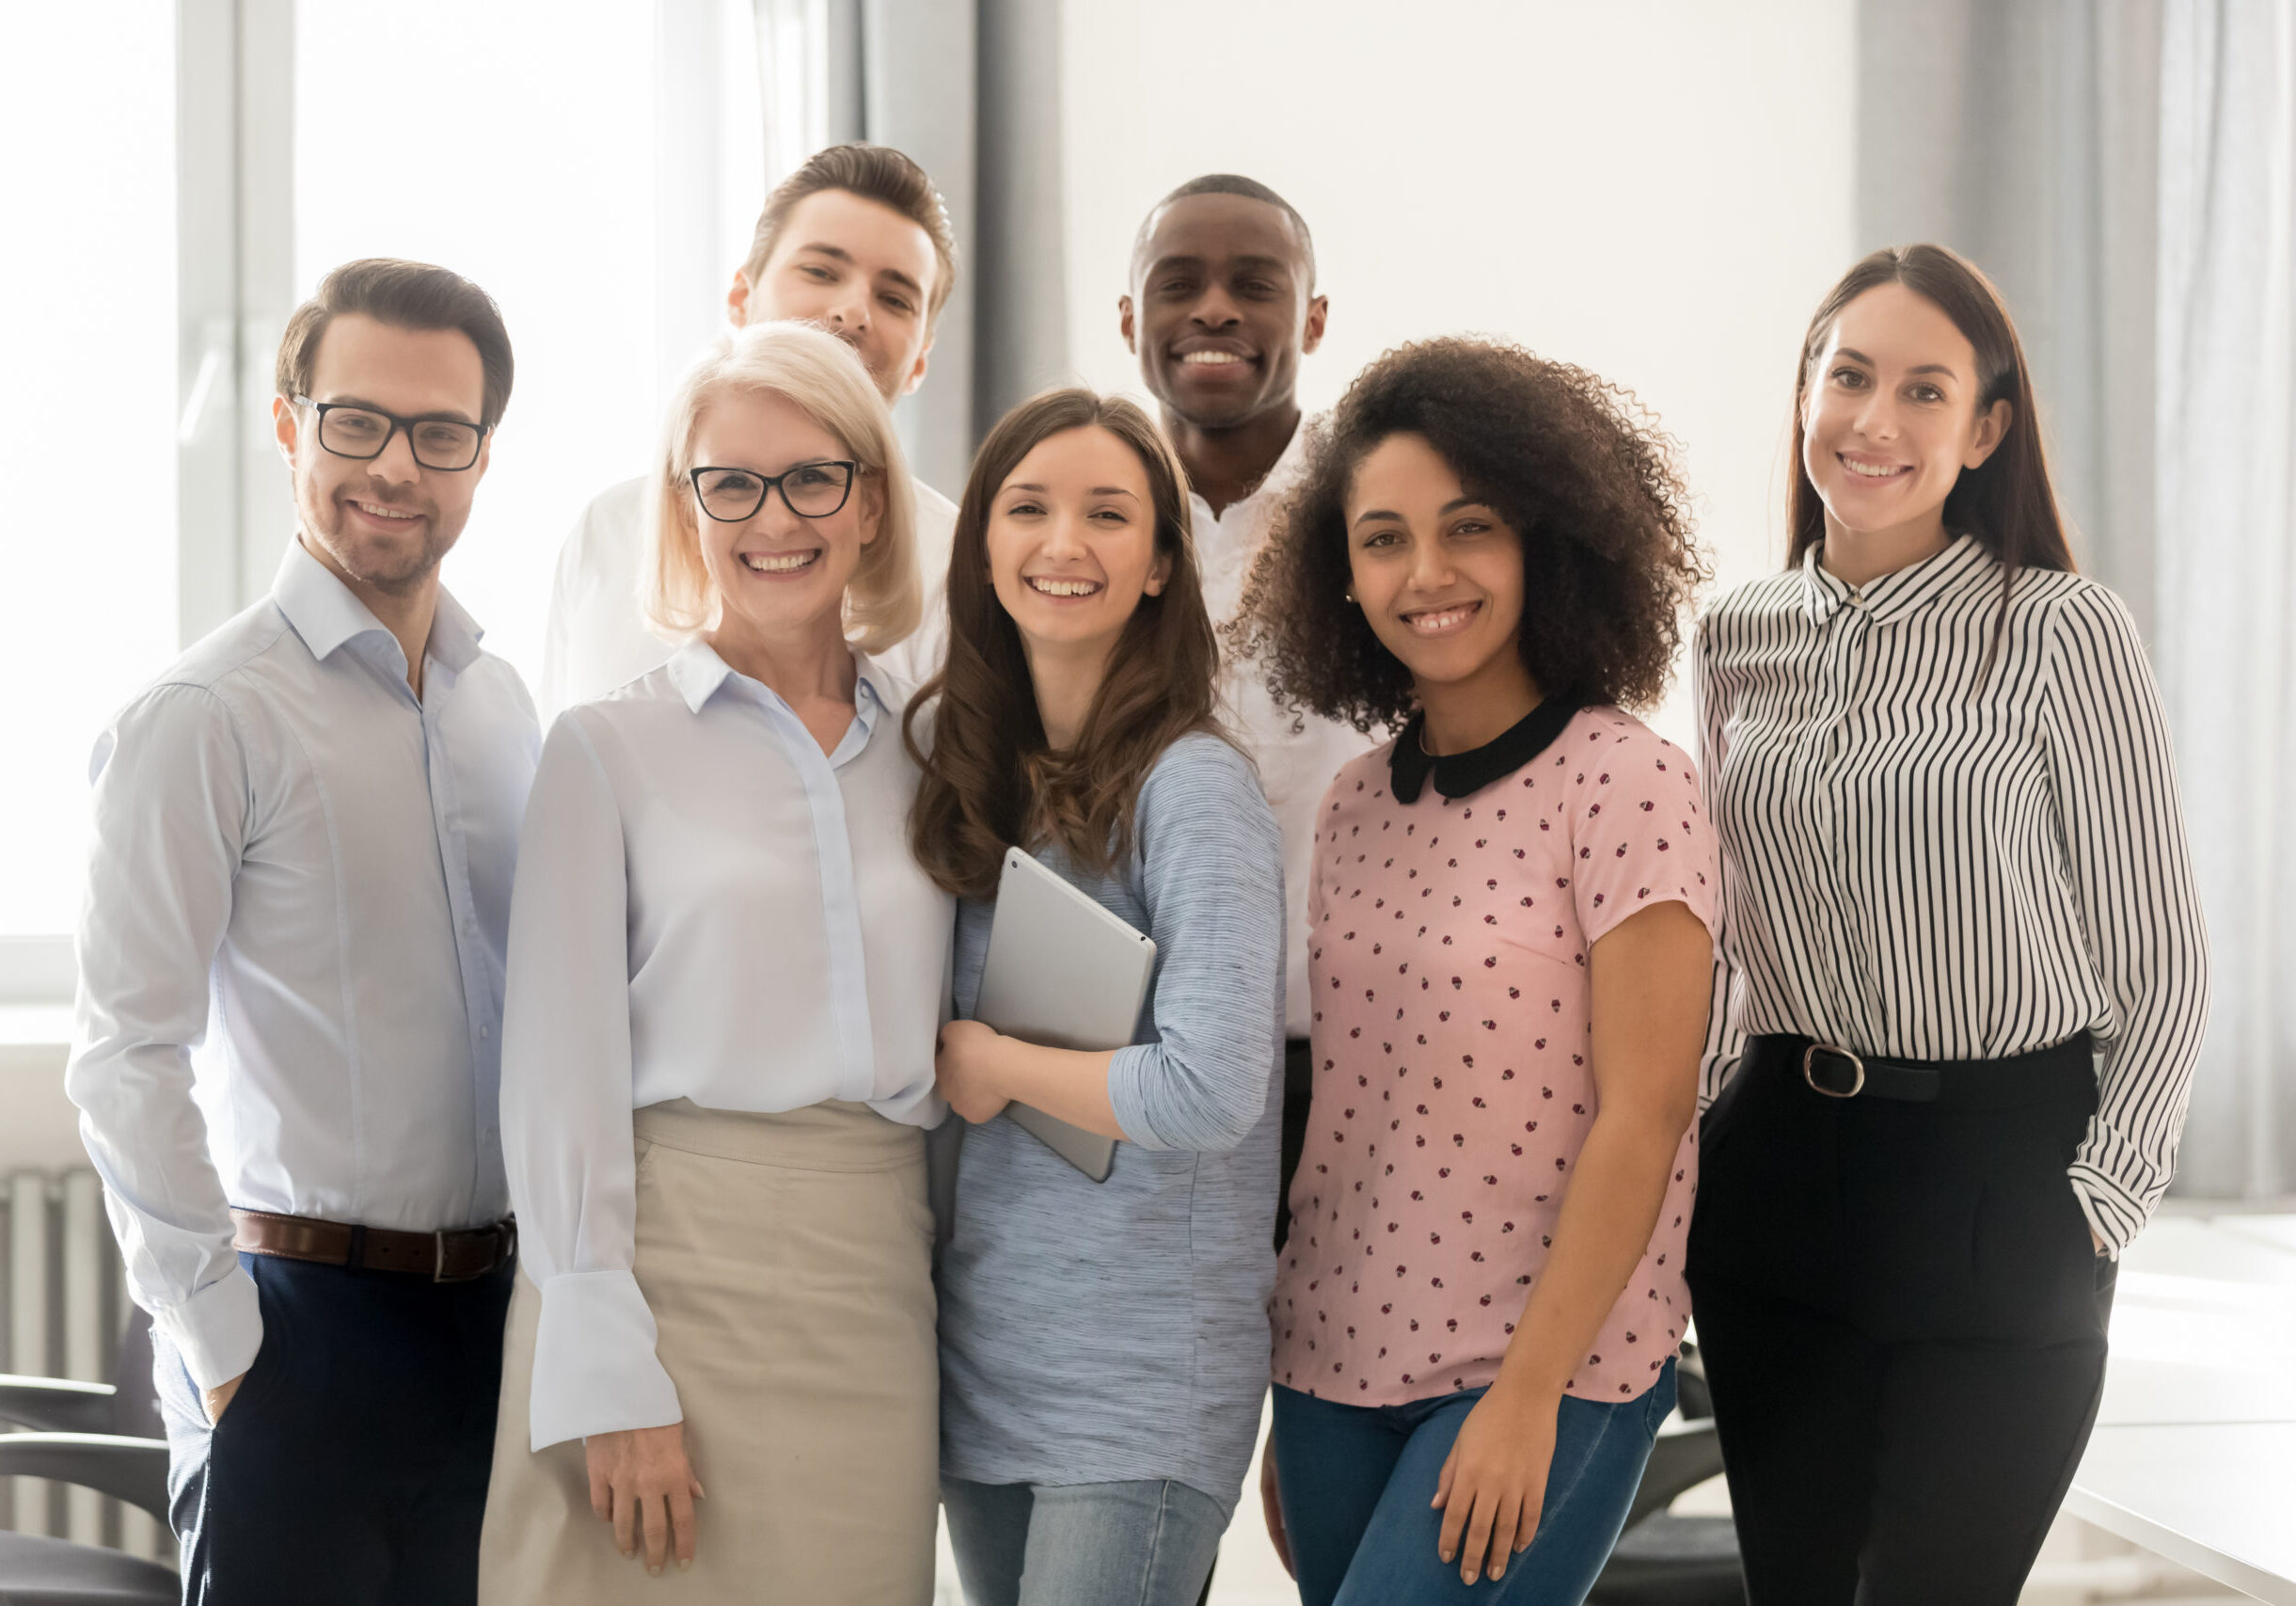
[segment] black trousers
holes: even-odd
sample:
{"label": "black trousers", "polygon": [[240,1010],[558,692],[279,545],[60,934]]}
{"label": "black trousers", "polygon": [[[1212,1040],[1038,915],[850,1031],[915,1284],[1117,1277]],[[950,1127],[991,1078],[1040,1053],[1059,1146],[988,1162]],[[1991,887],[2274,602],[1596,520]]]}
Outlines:
{"label": "black trousers", "polygon": [[187,1606],[465,1606],[476,1600],[478,1548],[489,1479],[512,1268],[463,1284],[245,1254],[239,1259],[255,1279],[265,1329],[257,1359],[219,1423],[211,1427],[179,1352],[155,1331],[154,1374],[170,1447],[170,1496]]}
{"label": "black trousers", "polygon": [[1304,1149],[1313,1079],[1313,1062],[1309,1040],[1294,1038],[1287,1040],[1285,1051],[1283,1098],[1280,1119],[1279,1153],[1279,1189],[1275,1207],[1274,1246],[1279,1252],[1287,1242],[1289,1227],[1289,1192]]}
{"label": "black trousers", "polygon": [[2014,1069],[2030,1100],[2001,1108],[1826,1097],[1809,1089],[1786,1045],[1763,1042],[1702,1122],[1700,1192],[1686,1267],[1752,1606],[2013,1606],[2085,1448],[2101,1391],[2114,1264],[2097,1254],[2066,1172],[2097,1103],[2085,1040],[2043,1067]]}

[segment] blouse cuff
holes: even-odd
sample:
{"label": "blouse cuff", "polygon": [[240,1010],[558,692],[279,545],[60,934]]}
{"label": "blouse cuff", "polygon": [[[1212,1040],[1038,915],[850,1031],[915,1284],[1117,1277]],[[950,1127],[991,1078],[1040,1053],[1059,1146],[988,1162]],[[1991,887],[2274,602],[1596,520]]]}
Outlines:
{"label": "blouse cuff", "polygon": [[245,1268],[234,1260],[226,1275],[159,1314],[158,1322],[178,1348],[193,1382],[203,1391],[245,1374],[252,1367],[261,1346],[263,1328],[256,1284]]}
{"label": "blouse cuff", "polygon": [[1180,1147],[1160,1134],[1148,1111],[1145,1084],[1155,1070],[1161,1045],[1144,1042],[1118,1049],[1112,1056],[1107,1074],[1107,1085],[1113,1113],[1128,1139],[1145,1150],[1165,1151]]}
{"label": "blouse cuff", "polygon": [[538,1452],[552,1444],[601,1433],[673,1424],[683,1420],[674,1387],[656,1355],[657,1326],[632,1274],[624,1270],[557,1275],[544,1282],[535,1348],[530,1406],[530,1449]]}
{"label": "blouse cuff", "polygon": [[2110,1258],[2115,1260],[2147,1222],[2152,1209],[2145,1198],[2104,1168],[2093,1143],[2084,1146],[2067,1172],[2079,1202]]}

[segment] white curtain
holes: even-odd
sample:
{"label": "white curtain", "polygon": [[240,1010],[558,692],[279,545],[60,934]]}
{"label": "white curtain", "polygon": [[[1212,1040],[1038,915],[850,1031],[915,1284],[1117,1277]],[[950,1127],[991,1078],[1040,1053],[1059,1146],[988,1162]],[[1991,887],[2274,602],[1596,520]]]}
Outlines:
{"label": "white curtain", "polygon": [[860,138],[902,150],[930,173],[947,202],[961,255],[957,290],[940,320],[926,386],[897,410],[905,442],[919,475],[952,498],[959,492],[974,443],[1008,406],[1066,375],[1066,314],[1060,168],[1058,0],[753,0],[765,103],[768,183],[776,183],[821,145]]}
{"label": "white curtain", "polygon": [[2165,0],[2161,103],[2155,656],[2177,738],[2184,797],[2213,945],[2215,1004],[2180,1159],[2181,1190],[2211,1196],[2296,1193],[2296,0]]}
{"label": "white curtain", "polygon": [[2296,228],[2296,0],[1860,0],[1860,248],[1927,238],[1959,248],[1995,278],[2019,324],[2043,401],[2043,423],[2082,564],[2126,597],[2145,630],[2169,708],[2215,964],[2214,1010],[2193,1094],[2175,1191],[2209,1198],[2262,1198],[2296,1192],[2296,479],[2290,468],[2296,365],[2290,231]]}
{"label": "white curtain", "polygon": [[2161,0],[1861,0],[1859,10],[1858,250],[1924,241],[1947,245],[1978,263],[2000,287],[2017,321],[2042,402],[2042,421],[2082,567],[2116,590],[2148,630],[2152,591],[2156,175]]}

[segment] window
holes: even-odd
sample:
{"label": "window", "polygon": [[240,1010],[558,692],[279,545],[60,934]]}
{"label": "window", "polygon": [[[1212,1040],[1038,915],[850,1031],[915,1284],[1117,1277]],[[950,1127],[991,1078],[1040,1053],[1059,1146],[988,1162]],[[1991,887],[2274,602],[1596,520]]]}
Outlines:
{"label": "window", "polygon": [[552,0],[404,0],[386,9],[323,3],[184,8],[164,0],[123,0],[109,8],[49,6],[15,17],[0,67],[0,141],[24,156],[8,163],[8,213],[39,247],[0,253],[0,297],[17,312],[8,353],[20,382],[0,393],[0,485],[7,486],[7,582],[0,589],[0,672],[8,687],[8,786],[0,794],[0,999],[55,993],[80,893],[91,745],[109,715],[193,640],[264,593],[291,534],[283,472],[268,442],[271,365],[279,322],[336,262],[372,254],[434,260],[483,284],[502,306],[517,358],[516,383],[489,474],[445,580],[488,629],[487,645],[536,678],[556,549],[591,496],[645,468],[670,384],[716,327],[766,188],[757,54],[749,0],[683,0],[569,9]]}
{"label": "window", "polygon": [[[722,299],[762,201],[763,135],[747,6],[665,0],[654,7],[592,7],[575,27],[556,0],[402,0],[386,11],[304,0],[295,16],[294,284],[306,294],[331,265],[370,254],[409,257],[451,266],[485,288],[500,305],[518,363],[513,394],[470,522],[446,567],[446,582],[487,630],[487,645],[538,682],[551,575],[560,543],[596,492],[646,469],[671,383],[722,319]],[[358,84],[382,88],[388,115],[341,92],[341,63],[356,63]]]}
{"label": "window", "polygon": [[125,0],[114,7],[35,7],[11,17],[9,47],[0,54],[0,148],[11,151],[4,199],[14,247],[0,253],[0,304],[10,308],[8,385],[0,388],[0,486],[5,486],[6,577],[0,587],[0,684],[7,687],[8,784],[0,791],[0,835],[8,846],[0,885],[0,939],[67,931],[75,917],[86,829],[87,760],[101,725],[175,650],[177,436],[173,5],[166,0]]}

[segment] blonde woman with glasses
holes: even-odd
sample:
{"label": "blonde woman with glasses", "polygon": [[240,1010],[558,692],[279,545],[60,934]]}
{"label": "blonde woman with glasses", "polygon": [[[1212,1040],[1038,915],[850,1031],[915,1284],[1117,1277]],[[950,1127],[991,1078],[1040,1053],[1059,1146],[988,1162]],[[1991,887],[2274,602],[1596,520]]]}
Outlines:
{"label": "blonde woman with glasses", "polygon": [[513,901],[502,1077],[503,1147],[525,1250],[507,1339],[501,1415],[482,1561],[482,1599],[558,1605],[656,1598],[663,1570],[691,1571],[679,1599],[752,1600],[760,1587],[806,1603],[926,1602],[932,1590],[936,1486],[936,1356],[923,1132],[945,1113],[933,1092],[935,1035],[946,985],[953,903],[909,853],[905,823],[920,775],[901,740],[902,692],[867,656],[912,629],[921,609],[910,484],[883,400],[842,342],[810,326],[772,323],[723,336],[680,386],[657,465],[645,612],[657,628],[684,642],[665,666],[560,717],[545,743]]}

